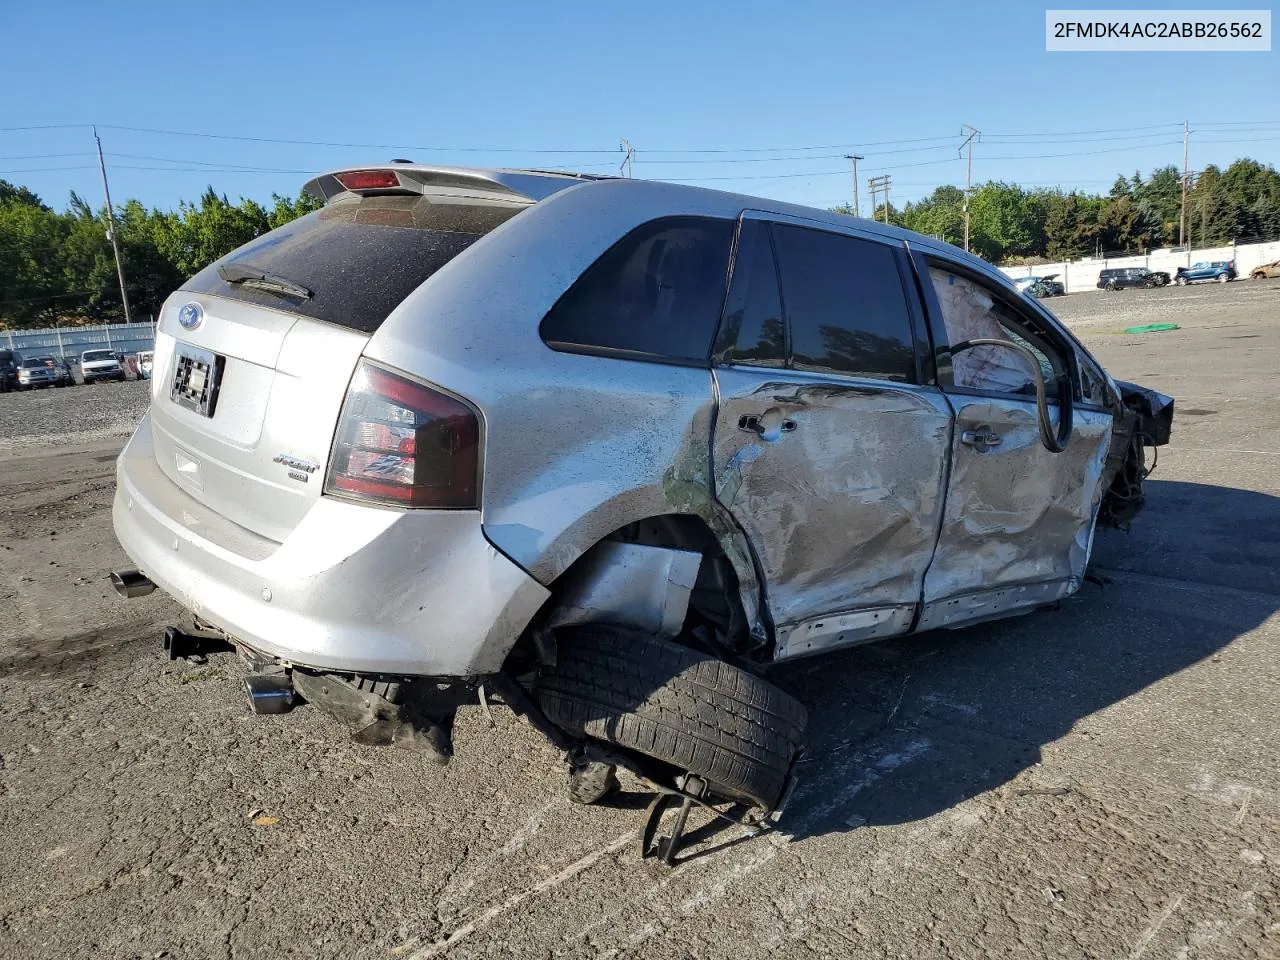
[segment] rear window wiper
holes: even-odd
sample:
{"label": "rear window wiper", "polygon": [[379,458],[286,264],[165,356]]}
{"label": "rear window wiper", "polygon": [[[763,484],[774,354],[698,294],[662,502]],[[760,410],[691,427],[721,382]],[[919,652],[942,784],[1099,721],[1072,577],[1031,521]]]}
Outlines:
{"label": "rear window wiper", "polygon": [[219,265],[217,269],[219,276],[228,283],[250,287],[268,292],[306,300],[313,298],[313,292],[304,286],[288,279],[253,267],[231,263]]}

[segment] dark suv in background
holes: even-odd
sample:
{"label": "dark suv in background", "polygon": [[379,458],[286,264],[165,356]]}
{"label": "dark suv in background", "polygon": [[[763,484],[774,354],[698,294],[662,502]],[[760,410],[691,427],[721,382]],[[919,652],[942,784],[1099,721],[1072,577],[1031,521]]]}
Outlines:
{"label": "dark suv in background", "polygon": [[1105,269],[1101,271],[1097,284],[1097,289],[1119,290],[1131,287],[1150,288],[1167,285],[1171,281],[1168,273],[1138,267]]}
{"label": "dark suv in background", "polygon": [[18,381],[18,369],[22,362],[21,355],[9,349],[0,350],[0,392],[7,392],[16,388]]}

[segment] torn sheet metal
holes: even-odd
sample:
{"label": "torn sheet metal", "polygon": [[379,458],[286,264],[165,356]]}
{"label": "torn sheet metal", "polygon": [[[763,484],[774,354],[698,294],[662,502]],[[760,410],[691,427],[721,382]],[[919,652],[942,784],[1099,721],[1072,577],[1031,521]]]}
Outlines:
{"label": "torn sheet metal", "polygon": [[1122,401],[1126,407],[1138,413],[1139,417],[1138,430],[1146,445],[1159,446],[1167,444],[1170,438],[1174,408],[1174,398],[1134,383],[1116,380],[1116,385],[1120,391]]}
{"label": "torn sheet metal", "polygon": [[[1071,582],[1069,593],[1077,588],[1087,565],[1101,492],[1102,465],[1110,444],[1112,417],[1103,411],[1076,410],[1073,436],[1064,452],[1053,455],[1040,442],[1035,406],[1032,401],[956,398],[957,422],[948,500],[936,554],[925,581],[923,621],[930,623],[958,623],[966,609],[975,617],[988,615],[979,594],[1000,592],[1013,585]],[[978,450],[961,443],[962,432],[985,429],[1000,435],[1000,445]],[[951,598],[976,595],[977,602],[947,607]],[[1022,594],[1026,603],[1044,602],[1029,593]]]}
{"label": "torn sheet metal", "polygon": [[906,633],[910,629],[916,609],[914,604],[853,610],[817,618],[780,629],[774,659],[785,659],[818,653]]}
{"label": "torn sheet metal", "polygon": [[658,636],[676,636],[682,628],[702,557],[696,552],[620,542],[606,541],[599,544],[570,571],[563,586],[556,612],[549,625],[553,628],[582,623],[605,623],[634,628]]}
{"label": "torn sheet metal", "polygon": [[917,627],[918,631],[955,627],[1003,618],[1017,612],[1029,612],[1036,607],[1061,599],[1075,592],[1079,586],[1079,581],[1073,578],[1065,580],[1003,587],[991,590],[987,589],[946,599],[926,606]]}
{"label": "torn sheet metal", "polygon": [[787,627],[836,611],[917,603],[940,521],[951,428],[950,406],[939,390],[873,381],[856,382],[797,371],[737,367],[716,370],[721,402],[714,435],[713,461],[716,496],[748,534],[757,551],[773,618],[781,635]]}

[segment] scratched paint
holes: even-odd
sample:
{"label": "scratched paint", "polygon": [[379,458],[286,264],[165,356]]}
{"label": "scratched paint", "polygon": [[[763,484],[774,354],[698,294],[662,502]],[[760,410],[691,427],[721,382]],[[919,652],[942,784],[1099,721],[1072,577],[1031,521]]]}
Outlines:
{"label": "scratched paint", "polygon": [[[716,495],[750,536],[766,579],[770,610],[779,625],[843,609],[917,603],[942,512],[944,479],[950,433],[950,410],[940,391],[864,381],[856,384],[799,371],[734,368],[717,370],[721,399],[713,450]],[[741,426],[743,417],[759,417],[759,430]]]}
{"label": "scratched paint", "polygon": [[[1039,441],[1034,402],[957,398],[956,440],[953,446],[950,490],[937,549],[925,583],[925,604],[979,590],[996,590],[1013,585],[1078,580],[1083,576],[1095,517],[1100,500],[1102,465],[1110,443],[1111,416],[1102,412],[1076,411],[1073,434],[1065,451],[1053,455]],[[978,450],[961,442],[961,431],[989,428],[1001,435],[1000,446]]]}

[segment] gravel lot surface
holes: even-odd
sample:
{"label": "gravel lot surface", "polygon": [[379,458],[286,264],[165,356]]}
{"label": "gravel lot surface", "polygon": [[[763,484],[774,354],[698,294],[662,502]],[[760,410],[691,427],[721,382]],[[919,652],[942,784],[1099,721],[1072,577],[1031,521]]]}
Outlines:
{"label": "gravel lot surface", "polygon": [[[1100,534],[1093,571],[1106,575],[1056,611],[957,632],[873,645],[794,665],[777,678],[811,707],[811,748],[801,784],[778,831],[752,840],[699,819],[694,858],[672,872],[637,858],[635,843],[645,797],[628,791],[607,808],[570,806],[556,753],[507,711],[462,710],[454,762],[439,769],[406,752],[359,747],[314,708],[267,718],[246,711],[233,659],[171,664],[160,654],[159,631],[180,614],[161,594],[125,603],[111,596],[104,576],[127,561],[110,534],[115,439],[76,442],[0,458],[0,956],[30,958],[700,957],[869,957],[1280,958],[1280,414],[1274,361],[1280,356],[1280,282],[1227,286],[1065,297],[1051,306],[1079,328],[1110,370],[1178,396],[1175,427],[1132,535]],[[145,385],[132,384],[0,397],[2,429],[38,436],[33,404],[66,404],[60,416],[123,436],[141,411]],[[1115,333],[1123,326],[1174,318],[1183,329],[1140,337]]]}
{"label": "gravel lot surface", "polygon": [[62,447],[99,440],[129,437],[150,403],[150,381],[124,381],[0,394],[0,454]]}

